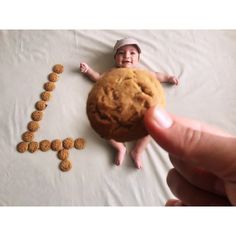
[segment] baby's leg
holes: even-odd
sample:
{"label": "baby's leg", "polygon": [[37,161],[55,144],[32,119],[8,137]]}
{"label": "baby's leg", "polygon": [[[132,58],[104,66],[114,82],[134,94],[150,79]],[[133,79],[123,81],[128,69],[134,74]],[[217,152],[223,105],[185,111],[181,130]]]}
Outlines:
{"label": "baby's leg", "polygon": [[117,150],[117,155],[115,159],[115,164],[119,166],[120,165],[121,165],[124,159],[126,151],[126,148],[123,143],[117,142],[115,140],[111,140],[109,141],[112,146]]}
{"label": "baby's leg", "polygon": [[134,161],[135,164],[138,169],[142,168],[142,166],[141,157],[142,153],[146,147],[150,139],[149,135],[143,138],[138,140],[135,145],[132,151],[131,152],[131,156]]}

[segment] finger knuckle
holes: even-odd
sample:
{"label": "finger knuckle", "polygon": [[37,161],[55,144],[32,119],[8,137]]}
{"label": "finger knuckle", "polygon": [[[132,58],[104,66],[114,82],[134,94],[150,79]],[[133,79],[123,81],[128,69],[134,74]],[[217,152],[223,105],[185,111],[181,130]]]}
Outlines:
{"label": "finger knuckle", "polygon": [[181,154],[185,157],[186,156],[190,156],[197,148],[198,147],[201,140],[202,133],[200,131],[192,129],[193,128],[188,128],[185,130],[184,139],[182,140],[182,144],[181,144],[183,148],[182,147],[183,153]]}

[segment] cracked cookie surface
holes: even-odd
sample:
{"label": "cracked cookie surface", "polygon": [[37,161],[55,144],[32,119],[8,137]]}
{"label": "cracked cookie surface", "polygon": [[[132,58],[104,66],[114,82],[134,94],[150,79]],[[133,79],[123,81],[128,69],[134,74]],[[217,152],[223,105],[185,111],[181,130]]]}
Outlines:
{"label": "cracked cookie surface", "polygon": [[69,171],[72,167],[72,166],[71,162],[67,159],[66,159],[62,161],[61,161],[59,165],[60,170],[64,172],[67,171]]}
{"label": "cracked cookie surface", "polygon": [[96,132],[102,137],[106,139],[113,139],[120,142],[131,141],[141,138],[148,135],[143,122],[143,117],[146,110],[155,105],[165,106],[165,100],[164,91],[159,81],[149,72],[144,70],[128,68],[119,68],[117,69],[113,69],[105,73],[96,83],[93,87],[88,96],[86,110],[91,125]]}
{"label": "cracked cookie surface", "polygon": [[28,149],[28,143],[26,142],[21,142],[17,144],[17,150],[18,152],[23,153],[27,151]]}
{"label": "cracked cookie surface", "polygon": [[39,149],[44,152],[48,151],[49,150],[51,146],[51,142],[48,140],[44,140],[40,141],[39,145]]}

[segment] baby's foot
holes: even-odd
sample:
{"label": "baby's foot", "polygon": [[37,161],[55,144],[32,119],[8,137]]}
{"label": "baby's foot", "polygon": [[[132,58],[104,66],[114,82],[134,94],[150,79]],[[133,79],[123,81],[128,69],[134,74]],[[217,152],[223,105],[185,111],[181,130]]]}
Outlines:
{"label": "baby's foot", "polygon": [[141,155],[134,150],[132,150],[130,154],[131,154],[131,158],[132,158],[134,162],[136,167],[139,169],[141,169],[142,168]]}
{"label": "baby's foot", "polygon": [[124,147],[120,148],[120,149],[117,153],[117,155],[115,159],[115,163],[117,166],[121,165],[125,157],[126,152],[126,148]]}
{"label": "baby's foot", "polygon": [[86,63],[80,63],[80,69],[81,73],[86,73],[88,71],[89,67]]}

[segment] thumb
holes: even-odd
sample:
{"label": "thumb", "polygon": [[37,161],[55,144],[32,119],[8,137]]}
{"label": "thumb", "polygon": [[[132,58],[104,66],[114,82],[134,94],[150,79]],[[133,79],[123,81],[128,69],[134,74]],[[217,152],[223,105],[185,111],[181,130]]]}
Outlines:
{"label": "thumb", "polygon": [[164,110],[160,108],[151,108],[146,113],[144,119],[145,125],[149,133],[161,147],[174,156],[179,159],[198,166],[199,167],[207,170],[219,176],[226,174],[227,170],[232,169],[233,162],[236,165],[235,149],[236,145],[236,139],[230,135],[218,129],[206,125],[200,122],[174,116],[169,114]]}

